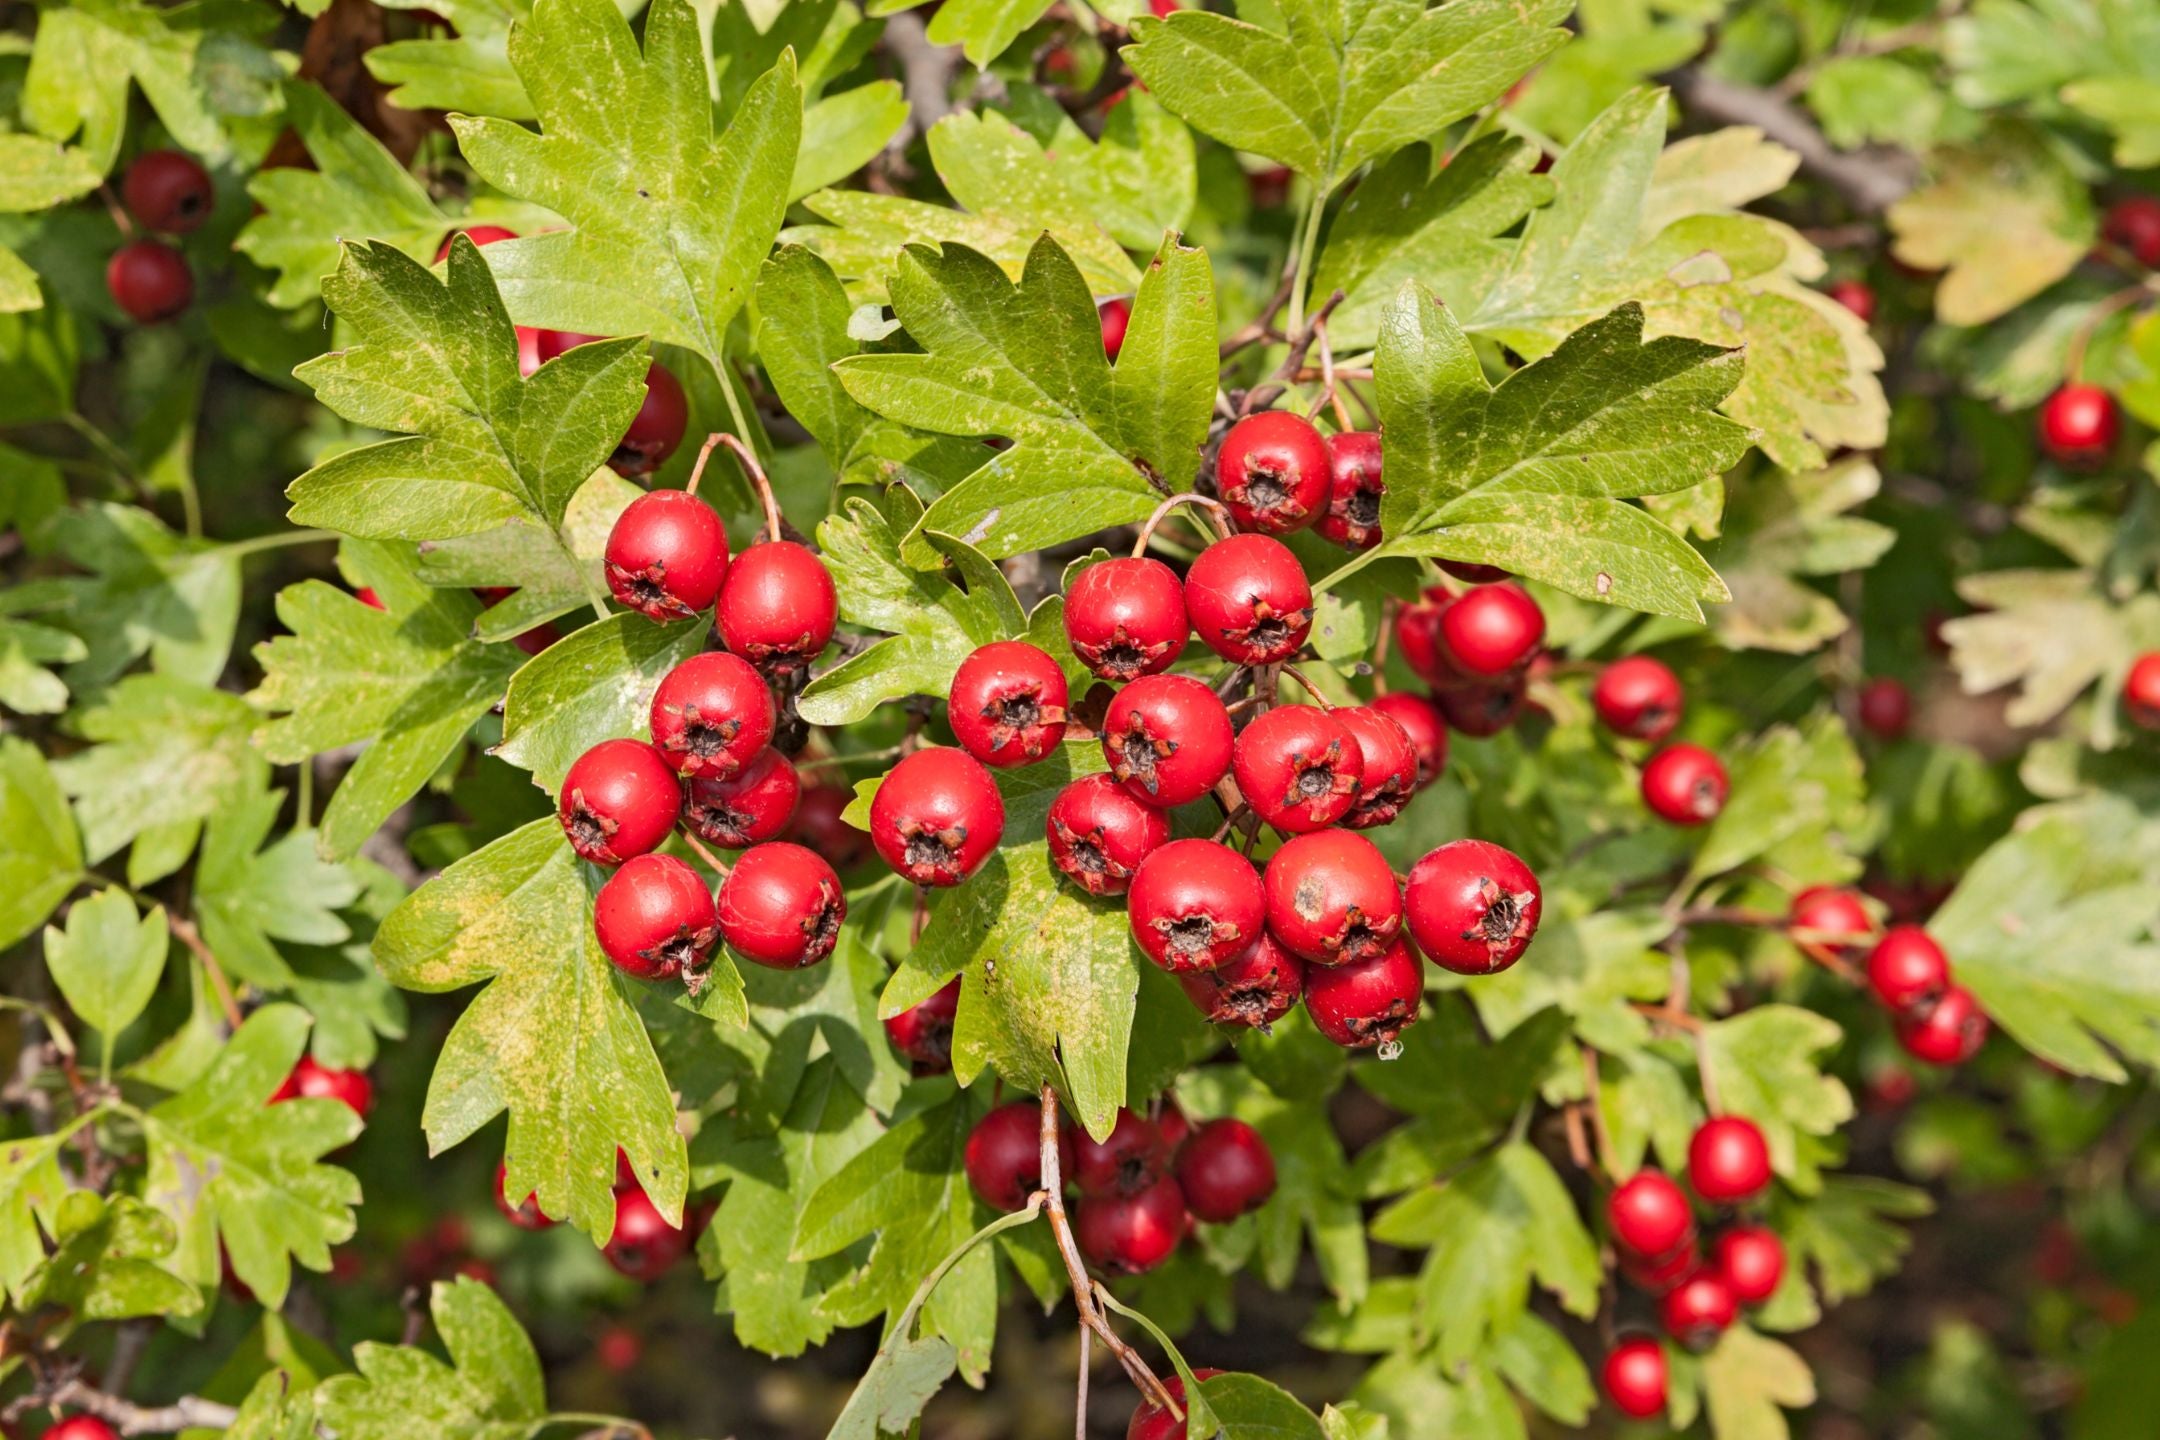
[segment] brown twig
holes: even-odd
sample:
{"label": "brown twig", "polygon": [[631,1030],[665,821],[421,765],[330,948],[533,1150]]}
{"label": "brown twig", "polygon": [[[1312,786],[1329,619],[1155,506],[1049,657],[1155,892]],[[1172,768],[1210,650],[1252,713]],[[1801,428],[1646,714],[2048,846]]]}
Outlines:
{"label": "brown twig", "polygon": [[1851,152],[1836,150],[1804,110],[1778,94],[1740,84],[1692,66],[1663,77],[1686,112],[1725,124],[1749,125],[1797,154],[1801,168],[1841,194],[1856,210],[1869,215],[1881,213],[1917,186],[1921,171],[1916,159],[1904,152],[1880,147]]}
{"label": "brown twig", "polygon": [[745,472],[760,500],[766,517],[769,540],[778,541],[785,538],[784,526],[770,482],[753,449],[742,439],[732,434],[722,432],[713,437],[720,444],[729,449]]}
{"label": "brown twig", "polygon": [[167,913],[169,931],[186,946],[204,966],[227,1024],[236,1031],[244,1021],[232,986],[221,965],[192,922],[168,908]]}
{"label": "brown twig", "polygon": [[684,841],[702,861],[720,877],[724,878],[731,872],[731,865],[715,856],[690,830],[684,829],[681,834]]}
{"label": "brown twig", "polygon": [[144,1407],[97,1389],[80,1380],[72,1378],[55,1389],[45,1403],[91,1414],[111,1425],[123,1436],[174,1434],[191,1428],[228,1429],[238,1415],[234,1407],[190,1395],[163,1407]]}

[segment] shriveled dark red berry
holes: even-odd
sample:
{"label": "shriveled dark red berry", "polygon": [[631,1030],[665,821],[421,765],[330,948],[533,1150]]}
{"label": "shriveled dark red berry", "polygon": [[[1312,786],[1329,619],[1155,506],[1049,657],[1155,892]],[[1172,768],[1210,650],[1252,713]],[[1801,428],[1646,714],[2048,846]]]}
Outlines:
{"label": "shriveled dark red berry", "polygon": [[949,718],[955,736],[971,756],[988,765],[1013,766],[1037,761],[1055,750],[1065,731],[1069,688],[1062,669],[1048,653],[1025,641],[1001,641],[980,646],[959,665],[949,688]]}
{"label": "shriveled dark red berry", "polygon": [[715,611],[715,625],[725,647],[768,673],[802,669],[829,644],[837,619],[837,596],[831,574],[816,554],[791,541],[767,541],[749,546],[734,560],[722,585]]}
{"label": "shriveled dark red berry", "polygon": [[148,325],[170,320],[186,310],[194,298],[194,282],[188,264],[177,251],[156,240],[145,238],[121,246],[110,259],[105,274],[108,292],[120,309],[138,323]]}
{"label": "shriveled dark red berry", "polygon": [[2056,462],[2080,468],[2104,463],[2121,435],[2121,413],[2113,396],[2107,390],[2092,384],[2069,383],[2056,390],[2041,404],[2039,430],[2042,446]]}
{"label": "shriveled dark red berry", "polygon": [[1408,692],[1391,692],[1375,699],[1369,707],[1395,720],[1409,738],[1416,758],[1416,784],[1420,787],[1430,784],[1444,771],[1447,753],[1447,730],[1445,717],[1431,700]]}
{"label": "shriveled dark red berry", "polygon": [[1110,1134],[1099,1142],[1083,1130],[1073,1137],[1074,1165],[1070,1178],[1083,1195],[1139,1194],[1169,1169],[1171,1149],[1153,1121],[1129,1108],[1119,1108]]}
{"label": "shriveled dark red berry", "polygon": [[2148,652],[2139,656],[2126,675],[2122,691],[2125,708],[2133,723],[2144,729],[2160,729],[2160,652]]}
{"label": "shriveled dark red berry", "polygon": [[1662,748],[1645,763],[1641,775],[1641,794],[1652,812],[1668,822],[1683,826],[1702,825],[1715,818],[1722,810],[1729,793],[1729,780],[1723,764],[1712,752],[1684,741]]}
{"label": "shriveled dark red berry", "polygon": [[1316,831],[1341,819],[1355,803],[1363,781],[1363,756],[1352,733],[1328,712],[1310,704],[1274,707],[1250,723],[1235,739],[1232,765],[1241,794],[1262,820],[1289,835]]}
{"label": "shriveled dark red berry", "polygon": [[1662,1259],[1682,1250],[1692,1242],[1695,1231],[1692,1207],[1676,1182],[1658,1170],[1642,1170],[1615,1188],[1607,1198],[1606,1212],[1613,1243],[1628,1254],[1647,1259]]}
{"label": "shriveled dark red berry", "polygon": [[705,968],[718,937],[717,916],[712,895],[693,868],[670,855],[648,854],[633,857],[609,877],[595,898],[594,930],[603,952],[618,969],[639,979],[664,979]]}
{"label": "shriveled dark red berry", "polygon": [[648,1284],[660,1278],[687,1254],[691,1243],[684,1231],[668,1222],[640,1187],[632,1186],[617,1189],[615,1225],[601,1253],[611,1267],[627,1277]]}
{"label": "shriveled dark red berry", "polygon": [[578,857],[596,864],[614,866],[656,848],[672,832],[679,818],[682,798],[677,774],[658,747],[632,739],[614,739],[595,745],[574,762],[564,779],[558,804],[559,819]]}
{"label": "shriveled dark red berry", "polygon": [[1295,555],[1283,543],[1263,534],[1240,534],[1216,541],[1201,552],[1188,569],[1185,584],[1186,612],[1202,641],[1217,654],[1238,664],[1259,665],[1288,660],[1303,646],[1312,625],[1313,599],[1310,586]]}
{"label": "shriveled dark red berry", "polygon": [[1758,1305],[1769,1299],[1781,1282],[1785,1266],[1784,1248],[1777,1235],[1766,1227],[1753,1225],[1734,1226],[1719,1236],[1712,1246],[1712,1262],[1741,1305]]}
{"label": "shriveled dark red berry", "polygon": [[529,1193],[514,1206],[507,1196],[507,1162],[499,1162],[494,1181],[494,1198],[497,1210],[516,1228],[534,1231],[551,1228],[556,1222],[545,1214],[540,1208],[535,1194]]}
{"label": "shriveled dark red berry", "polygon": [[303,1055],[270,1099],[270,1103],[299,1098],[332,1099],[341,1103],[364,1120],[372,1109],[374,1094],[372,1081],[364,1070],[335,1068],[322,1065],[310,1055]]}
{"label": "shriveled dark red berry", "polygon": [[903,758],[885,777],[873,800],[870,814],[872,843],[889,866],[915,884],[931,886],[954,886],[979,869],[1002,838],[1005,814],[1002,798],[992,777],[979,761],[951,746],[920,749]]}
{"label": "shriveled dark red berry", "polygon": [[686,619],[713,606],[728,567],[729,551],[725,528],[711,506],[695,495],[678,490],[658,490],[634,499],[616,519],[605,548],[603,573],[616,601],[658,622]]}
{"label": "shriveled dark red berry", "polygon": [[1455,599],[1454,591],[1444,585],[1434,585],[1426,588],[1415,601],[1402,605],[1396,612],[1392,635],[1395,650],[1409,669],[1429,685],[1438,686],[1458,678],[1448,667],[1439,648],[1438,628],[1441,614]]}
{"label": "shriveled dark red berry", "polygon": [[[1144,1399],[1129,1421],[1126,1440],[1184,1440],[1186,1425],[1185,1419],[1151,1399]],[[1182,1376],[1172,1372],[1162,1376],[1163,1386],[1182,1409],[1186,1393]],[[1151,0],[1151,9],[1159,19],[1178,10],[1177,0]],[[1224,1371],[1203,1367],[1192,1370],[1195,1380],[1203,1383]]]}
{"label": "shriveled dark red berry", "polygon": [[1691,1350],[1706,1350],[1737,1318],[1737,1303],[1729,1284],[1715,1269],[1703,1268],[1684,1279],[1661,1297],[1659,1312],[1661,1320],[1669,1336]]}
{"label": "shriveled dark red berry", "polygon": [[1943,1066],[1962,1064],[1977,1054],[1984,1044],[1990,1029],[1988,1018],[1973,995],[1961,986],[1950,985],[1929,1008],[1900,1015],[1895,1024],[1898,1041],[1910,1056],[1932,1065]]}
{"label": "shriveled dark red berry", "polygon": [[1917,1012],[1936,1002],[1950,985],[1950,963],[1942,949],[1924,929],[1915,925],[1890,926],[1870,952],[1866,964],[1869,986],[1879,1002],[1895,1014]]}
{"label": "shriveled dark red berry", "polygon": [[2103,219],[2102,232],[2107,239],[2127,251],[2141,264],[2149,268],[2160,267],[2160,199],[2144,195],[2131,195],[2118,200],[2108,208]]}
{"label": "shriveled dark red berry", "polygon": [[1264,932],[1257,943],[1241,955],[1212,970],[1189,972],[1176,977],[1188,998],[1211,1023],[1265,1029],[1284,1016],[1303,997],[1306,971],[1304,962],[1281,945],[1274,937]]}
{"label": "shriveled dark red berry", "polygon": [[1230,768],[1235,737],[1224,702],[1205,684],[1185,675],[1160,675],[1135,680],[1116,696],[1105,715],[1102,744],[1112,775],[1132,796],[1161,809],[1192,802],[1212,789]]}
{"label": "shriveled dark red berry", "polygon": [[[1012,1213],[1025,1207],[1030,1196],[1042,1186],[1041,1153],[1042,1112],[1036,1101],[1012,1101],[991,1110],[976,1124],[965,1143],[963,1163],[972,1188],[983,1201],[997,1209]],[[1060,1127],[1059,1155],[1062,1174],[1069,1176],[1074,1164],[1069,1127]]]}
{"label": "shriveled dark red berry", "polygon": [[1303,960],[1329,966],[1375,957],[1391,946],[1403,923],[1403,897],[1387,859],[1365,838],[1339,829],[1293,837],[1269,861],[1264,872],[1268,932]]}
{"label": "shriveled dark red berry", "polygon": [[1316,532],[1327,540],[1354,551],[1368,549],[1381,539],[1379,516],[1385,489],[1382,477],[1382,439],[1376,431],[1345,431],[1327,437],[1330,466],[1330,484],[1326,510],[1316,522]]}
{"label": "shriveled dark red berry", "polygon": [[1601,1376],[1604,1392],[1614,1408],[1630,1419],[1648,1419],[1664,1411],[1668,1400],[1668,1365],[1662,1346],[1655,1340],[1640,1336],[1623,1340],[1610,1351],[1603,1362]]}
{"label": "shriveled dark red berry", "polygon": [[1064,623],[1068,639],[1077,657],[1099,678],[1121,683],[1166,670],[1184,650],[1190,630],[1182,584],[1167,564],[1142,557],[1111,559],[1085,567],[1074,578],[1065,596]]}
{"label": "shriveled dark red berry", "polygon": [[1332,469],[1328,445],[1312,423],[1294,412],[1277,410],[1248,415],[1231,426],[1218,449],[1215,473],[1218,494],[1240,530],[1279,534],[1308,527],[1329,505]]}
{"label": "shriveled dark red berry", "polygon": [[720,887],[716,905],[722,937],[732,950],[757,964],[778,969],[800,968],[821,962],[831,954],[847,912],[845,899],[836,875],[824,858],[792,842],[771,842],[748,849],[737,859]]}
{"label": "shriveled dark red berry", "polygon": [[837,869],[847,869],[865,859],[870,853],[868,834],[841,818],[854,799],[853,790],[837,784],[818,784],[804,787],[788,837],[828,858]]}
{"label": "shriveled dark red berry", "polygon": [[792,762],[770,745],[759,751],[738,773],[724,777],[698,775],[685,782],[683,823],[704,841],[729,849],[744,849],[784,836],[795,816],[801,793],[800,778]]}
{"label": "shriveled dark red berry", "polygon": [[1135,1195],[1114,1194],[1082,1197],[1075,1218],[1075,1237],[1084,1256],[1098,1268],[1114,1273],[1141,1274],[1156,1268],[1171,1256],[1190,1229],[1191,1221],[1180,1186],[1174,1178],[1164,1175]]}
{"label": "shriveled dark red berry", "polygon": [[1862,727],[1877,739],[1892,740],[1901,738],[1909,728],[1912,712],[1911,695],[1906,686],[1894,677],[1876,677],[1862,685],[1856,698],[1856,711]]}
{"label": "shriveled dark red berry", "polygon": [[1396,1041],[1401,1031],[1417,1020],[1422,995],[1423,975],[1416,953],[1401,937],[1379,956],[1334,967],[1313,967],[1307,970],[1304,1004],[1319,1033],[1345,1048],[1370,1048]]}
{"label": "shriveled dark red berry", "polygon": [[1841,279],[1830,284],[1826,290],[1828,296],[1860,319],[1863,324],[1872,323],[1877,307],[1877,297],[1872,287],[1863,281],[1855,279]]}
{"label": "shriveled dark red berry", "polygon": [[771,694],[761,674],[740,656],[722,652],[705,652],[687,658],[667,673],[656,688],[648,710],[653,743],[681,775],[726,777],[736,774],[773,740],[777,715]]}
{"label": "shriveled dark red berry", "polygon": [[1441,657],[1462,675],[1487,680],[1506,674],[1527,662],[1543,642],[1546,621],[1541,608],[1522,588],[1509,582],[1474,586],[1443,608],[1438,619],[1437,635]]}
{"label": "shriveled dark red berry", "polygon": [[1172,974],[1215,969],[1241,956],[1260,937],[1266,916],[1266,902],[1261,879],[1251,862],[1224,844],[1196,838],[1171,841],[1152,852],[1140,865],[1127,893],[1128,917],[1135,940],[1147,957]]}
{"label": "shriveled dark red berry", "polygon": [[1520,714],[1525,698],[1525,677],[1519,673],[1488,682],[1478,682],[1457,679],[1435,688],[1431,697],[1450,729],[1477,738],[1490,738],[1511,726]]}
{"label": "shriveled dark red berry", "polygon": [[1132,311],[1130,298],[1114,297],[1100,302],[1097,307],[1103,344],[1107,358],[1114,362],[1118,357],[1128,330]]}
{"label": "shriveled dark red berry", "polygon": [[1260,1133],[1244,1121],[1226,1116],[1201,1125],[1190,1138],[1178,1158],[1176,1174],[1189,1210],[1196,1219],[1211,1223],[1227,1223],[1265,1203],[1275,1190],[1277,1178],[1272,1153]]}
{"label": "shriveled dark red berry", "polygon": [[1420,859],[1409,874],[1404,898],[1409,928],[1421,949],[1440,966],[1457,974],[1484,975],[1507,969],[1518,960],[1535,934],[1542,917],[1541,887],[1534,873],[1512,852],[1484,840],[1466,839],[1444,843]]}
{"label": "shriveled dark red berry", "polygon": [[1050,859],[1060,872],[1092,895],[1124,895],[1140,862],[1169,840],[1170,826],[1165,812],[1136,799],[1110,774],[1089,775],[1063,788],[1052,801],[1045,821]]}
{"label": "shriveled dark red berry", "polygon": [[1419,785],[1419,756],[1408,732],[1394,716],[1373,706],[1337,707],[1331,714],[1355,739],[1362,759],[1362,774],[1357,796],[1339,822],[1349,829],[1364,830],[1393,822]]}
{"label": "shriveled dark red berry", "polygon": [[1698,1197],[1712,1205],[1731,1205],[1752,1199],[1767,1187],[1771,1179],[1771,1163],[1767,1143],[1759,1127],[1745,1117],[1727,1115],[1708,1118],[1694,1133],[1689,1148],[1689,1182]]}
{"label": "shriveled dark red berry", "polygon": [[144,152],[130,166],[122,182],[121,197],[130,215],[147,229],[173,234],[194,232],[210,215],[215,199],[211,177],[199,162],[184,152],[169,149]]}
{"label": "shriveled dark red berry", "polygon": [[1602,670],[1592,691],[1593,704],[1601,721],[1616,734],[1653,743],[1661,742],[1678,726],[1684,707],[1684,691],[1676,675],[1662,662],[1645,654],[1617,659]]}
{"label": "shriveled dark red berry", "polygon": [[1858,897],[1850,891],[1831,886],[1816,886],[1803,890],[1793,898],[1787,923],[1796,938],[1842,955],[1852,952],[1874,929],[1873,919]]}
{"label": "shriveled dark red berry", "polygon": [[962,983],[957,977],[921,1002],[883,1021],[884,1028],[895,1049],[912,1063],[918,1074],[942,1073],[951,1069],[951,1049]]}

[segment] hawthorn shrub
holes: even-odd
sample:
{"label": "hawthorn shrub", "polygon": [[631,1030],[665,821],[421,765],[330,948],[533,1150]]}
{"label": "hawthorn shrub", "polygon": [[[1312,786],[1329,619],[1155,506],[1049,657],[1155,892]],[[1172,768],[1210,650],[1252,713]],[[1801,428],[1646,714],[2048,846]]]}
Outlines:
{"label": "hawthorn shrub", "polygon": [[1568,5],[1564,0],[886,2],[62,0],[7,12],[0,38],[0,759],[0,1422],[12,1436],[1039,1435],[1366,1440],[1612,1433],[2149,1437],[2158,1146],[2145,1073],[2160,1056],[2160,640],[2154,475],[2141,426],[2160,423],[2154,3]]}

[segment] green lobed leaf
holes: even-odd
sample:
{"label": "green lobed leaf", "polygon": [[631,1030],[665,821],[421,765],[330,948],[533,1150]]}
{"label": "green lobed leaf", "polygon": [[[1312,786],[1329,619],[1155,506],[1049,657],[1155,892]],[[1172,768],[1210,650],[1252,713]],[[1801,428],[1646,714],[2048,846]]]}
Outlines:
{"label": "green lobed leaf", "polygon": [[79,732],[94,744],[54,763],[51,770],[72,800],[86,858],[95,864],[138,836],[157,828],[202,820],[266,787],[268,768],[249,740],[255,716],[242,697],[156,674],[135,674],[114,685],[95,708],[78,713]]}
{"label": "green lobed leaf", "polygon": [[108,1052],[113,1040],[140,1015],[158,986],[171,942],[163,906],[153,906],[149,914],[139,916],[132,898],[116,887],[85,898],[69,907],[64,928],[48,926],[43,937],[46,966],[72,1012],[104,1037]]}
{"label": "green lobed leaf", "polygon": [[1790,1348],[1742,1324],[1728,1329],[1701,1365],[1702,1388],[1712,1430],[1722,1440],[1786,1440],[1791,1431],[1783,1410],[1810,1407],[1817,1398],[1813,1376],[1805,1361]]}
{"label": "green lobed leaf", "polygon": [[127,1194],[107,1198],[90,1191],[71,1191],[54,1212],[54,1251],[24,1280],[18,1302],[25,1312],[47,1305],[68,1312],[68,1321],[58,1334],[81,1322],[111,1322],[145,1316],[194,1316],[204,1308],[202,1291],[157,1263],[172,1253],[176,1242],[174,1226],[165,1215]]}
{"label": "green lobed leaf", "polygon": [[13,600],[28,607],[50,596],[50,618],[80,639],[83,654],[64,671],[64,678],[77,689],[93,689],[110,683],[146,654],[157,672],[204,685],[214,684],[228,663],[240,609],[242,578],[240,562],[230,548],[177,535],[143,507],[100,502],[61,512],[46,531],[57,551],[89,574],[24,585]]}
{"label": "green lobed leaf", "polygon": [[1878,494],[1882,477],[1874,465],[1861,457],[1849,457],[1807,474],[1761,473],[1736,488],[1724,515],[1722,538],[1704,549],[1734,598],[1709,616],[1714,631],[1727,647],[1765,649],[1788,654],[1808,654],[1845,632],[1850,622],[1837,602],[1806,582],[1807,578],[1869,568],[1891,547],[1896,533],[1879,523],[1848,513]]}
{"label": "green lobed leaf", "polygon": [[1842,1082],[1822,1070],[1820,1054],[1835,1047],[1844,1036],[1837,1023],[1813,1011],[1792,1005],[1765,1003],[1726,1019],[1704,1022],[1700,1034],[1701,1056],[1724,1112],[1744,1116],[1757,1124],[1767,1141],[1774,1171],[1805,1193],[1819,1188],[1811,1151],[1798,1137],[1829,1135],[1854,1115],[1853,1099]]}
{"label": "green lobed leaf", "polygon": [[283,790],[269,790],[222,809],[207,821],[195,875],[194,906],[205,941],[230,973],[267,990],[289,988],[297,978],[275,942],[320,946],[341,944],[351,936],[350,928],[335,912],[359,899],[360,883],[350,871],[319,858],[316,834],[297,828],[265,846],[285,799]]}
{"label": "green lobed leaf", "polygon": [[958,112],[938,122],[927,137],[934,166],[955,200],[969,212],[1028,214],[1055,233],[1083,233],[1098,223],[1126,248],[1153,250],[1167,231],[1182,230],[1192,211],[1197,176],[1191,133],[1150,95],[1136,90],[1120,100],[1107,116],[1099,138],[1092,138],[1060,109],[1052,136],[1043,139],[996,111]]}
{"label": "green lobed leaf", "polygon": [[47,1258],[40,1233],[56,1231],[58,1207],[72,1187],[59,1164],[59,1150],[69,1137],[65,1129],[50,1135],[14,1137],[0,1142],[0,1285],[19,1304],[25,1281]]}
{"label": "green lobed leaf", "polygon": [[83,0],[40,14],[22,90],[23,117],[36,132],[56,141],[77,138],[99,175],[108,171],[117,159],[125,134],[132,89],[138,84],[163,127],[186,149],[213,157],[227,151],[227,137],[207,93],[203,49],[213,37],[261,51],[242,35],[257,28],[263,17],[247,9],[180,12],[131,0]]}
{"label": "green lobed leaf", "polygon": [[546,1401],[539,1357],[527,1335],[504,1303],[485,1284],[463,1277],[433,1285],[429,1305],[449,1363],[420,1347],[364,1342],[353,1351],[357,1374],[331,1376],[314,1393],[320,1426],[348,1440],[400,1440],[413,1434],[416,1426],[443,1440],[499,1440],[536,1433],[546,1424]]}
{"label": "green lobed leaf", "polygon": [[649,735],[649,711],[653,691],[668,671],[703,648],[710,625],[702,620],[658,624],[640,614],[621,611],[554,644],[519,669],[511,680],[503,706],[503,738],[493,753],[532,773],[534,782],[553,794],[571,765],[586,749],[606,738]]}
{"label": "green lobed leaf", "polygon": [[58,779],[36,747],[17,736],[0,736],[0,946],[10,946],[36,929],[82,878],[83,858],[80,836]]}

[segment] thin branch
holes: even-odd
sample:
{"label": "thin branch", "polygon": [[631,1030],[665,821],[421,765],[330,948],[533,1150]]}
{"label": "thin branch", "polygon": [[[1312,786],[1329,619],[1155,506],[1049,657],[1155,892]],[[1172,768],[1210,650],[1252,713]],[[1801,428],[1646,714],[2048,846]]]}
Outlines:
{"label": "thin branch", "polygon": [[951,112],[950,86],[962,63],[961,46],[937,46],[928,41],[925,22],[914,11],[902,11],[886,18],[880,44],[899,64],[908,117],[884,149],[888,164],[897,165],[915,137],[927,131]]}
{"label": "thin branch", "polygon": [[143,1407],[97,1389],[78,1379],[61,1384],[49,1397],[49,1404],[88,1413],[107,1422],[123,1436],[174,1434],[191,1428],[228,1429],[237,1417],[236,1408],[190,1395],[163,1407]]}
{"label": "thin branch", "polygon": [[167,914],[169,929],[196,957],[204,966],[228,1026],[236,1031],[244,1020],[233,989],[221,965],[193,923],[169,908]]}
{"label": "thin branch", "polygon": [[1691,66],[1663,77],[1685,109],[1698,117],[1723,123],[1752,126],[1797,154],[1802,169],[1838,192],[1861,214],[1880,214],[1920,183],[1920,165],[1911,155],[1895,149],[1875,148],[1847,152],[1834,147],[1803,109],[1775,93],[1742,85]]}

